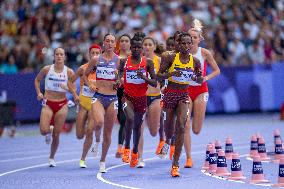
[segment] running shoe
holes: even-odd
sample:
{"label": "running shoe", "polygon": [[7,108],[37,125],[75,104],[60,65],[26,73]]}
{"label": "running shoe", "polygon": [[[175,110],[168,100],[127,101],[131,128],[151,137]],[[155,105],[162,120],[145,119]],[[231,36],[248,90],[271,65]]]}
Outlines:
{"label": "running shoe", "polygon": [[172,145],[170,147],[169,159],[172,160],[173,158],[174,153],[175,149],[175,147],[176,146]]}
{"label": "running shoe", "polygon": [[52,124],[50,127],[50,133],[46,134],[45,139],[46,144],[48,144],[48,146],[51,142],[53,132],[54,128],[54,127]]}
{"label": "running shoe", "polygon": [[137,168],[144,168],[145,167],[145,163],[143,159],[144,158],[140,158],[139,157],[138,162]]}
{"label": "running shoe", "polygon": [[172,166],[171,173],[172,177],[179,177],[180,176],[179,171],[179,167],[177,166]]}
{"label": "running shoe", "polygon": [[156,155],[160,155],[159,154],[165,143],[165,141],[163,140],[161,141],[160,141],[156,149]]}
{"label": "running shoe", "polygon": [[122,157],[122,161],[125,163],[129,163],[130,161],[130,149],[124,149]]}
{"label": "running shoe", "polygon": [[169,149],[169,145],[166,143],[165,143],[161,150],[159,154],[159,156],[161,159],[165,159],[167,155]]}
{"label": "running shoe", "polygon": [[84,160],[80,160],[79,164],[80,166],[80,168],[87,168],[87,165],[86,165]]}
{"label": "running shoe", "polygon": [[192,168],[193,165],[192,160],[191,158],[188,158],[184,166],[184,168]]}
{"label": "running shoe", "polygon": [[138,163],[138,152],[136,153],[135,154],[132,150],[131,156],[130,167],[135,167]]}
{"label": "running shoe", "polygon": [[54,159],[49,158],[49,163],[48,161],[49,167],[56,167],[56,163]]}
{"label": "running shoe", "polygon": [[122,147],[118,147],[115,157],[117,158],[121,158],[122,157],[124,148]]}
{"label": "running shoe", "polygon": [[99,172],[102,173],[106,173],[107,172],[105,166],[105,162],[100,162],[99,167]]}
{"label": "running shoe", "polygon": [[99,153],[99,144],[101,143],[97,142],[96,142],[94,146],[94,148],[93,146],[91,152],[95,153],[94,154],[94,157],[97,157]]}

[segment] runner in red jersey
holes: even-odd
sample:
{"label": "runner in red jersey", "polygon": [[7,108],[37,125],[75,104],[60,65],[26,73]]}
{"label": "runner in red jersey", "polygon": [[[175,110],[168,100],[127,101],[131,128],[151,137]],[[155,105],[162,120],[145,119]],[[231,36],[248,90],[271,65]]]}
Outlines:
{"label": "runner in red jersey", "polygon": [[[138,162],[138,146],[141,133],[141,126],[143,121],[143,117],[146,111],[147,103],[147,98],[146,93],[148,88],[148,84],[156,88],[157,84],[156,77],[152,60],[145,57],[141,56],[142,50],[142,41],[145,35],[142,33],[136,33],[131,40],[131,51],[132,55],[125,60],[121,61],[119,72],[119,79],[123,76],[124,88],[124,103],[123,107],[126,117],[126,130],[125,147],[122,158],[122,161],[128,163],[130,162],[130,167],[135,167]],[[130,158],[130,143],[132,132],[133,129],[133,149],[131,153],[131,161]],[[150,75],[150,77],[147,76]]]}

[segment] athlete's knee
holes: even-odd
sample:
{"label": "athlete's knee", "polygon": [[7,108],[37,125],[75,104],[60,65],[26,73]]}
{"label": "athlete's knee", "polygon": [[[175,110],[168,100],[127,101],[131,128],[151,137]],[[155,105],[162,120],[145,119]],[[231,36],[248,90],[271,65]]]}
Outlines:
{"label": "athlete's knee", "polygon": [[84,138],[84,133],[78,133],[77,131],[76,135],[77,139],[81,140],[82,139]]}
{"label": "athlete's knee", "polygon": [[48,128],[40,128],[40,131],[41,135],[45,136],[46,135],[49,133],[50,133],[50,129]]}
{"label": "athlete's knee", "polygon": [[102,127],[104,124],[104,120],[102,119],[95,119],[94,124],[95,122],[96,127]]}
{"label": "athlete's knee", "polygon": [[194,134],[198,135],[200,133],[201,129],[198,129],[194,128],[192,129]]}
{"label": "athlete's knee", "polygon": [[150,134],[153,138],[154,137],[157,135],[158,131],[158,129],[150,129]]}

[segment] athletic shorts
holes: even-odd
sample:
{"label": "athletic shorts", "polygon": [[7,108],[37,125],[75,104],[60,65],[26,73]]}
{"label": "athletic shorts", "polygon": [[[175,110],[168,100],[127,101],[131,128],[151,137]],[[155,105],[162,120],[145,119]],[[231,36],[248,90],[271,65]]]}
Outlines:
{"label": "athletic shorts", "polygon": [[204,85],[198,86],[189,86],[188,91],[190,99],[193,101],[201,94],[208,92],[208,85],[202,84]]}
{"label": "athletic shorts", "polygon": [[163,102],[163,108],[168,109],[175,109],[178,105],[180,102],[185,103],[189,103],[189,99],[188,92],[187,90],[175,90],[167,89],[164,91]]}
{"label": "athletic shorts", "polygon": [[81,95],[79,97],[81,107],[82,107],[88,111],[92,110],[91,109],[91,104],[92,98],[90,97],[88,97]]}
{"label": "athletic shorts", "polygon": [[114,102],[115,102],[114,107],[114,109],[118,109],[117,95],[107,95],[99,93],[95,93],[94,97],[92,98],[92,102],[90,103],[95,103],[97,100],[103,105],[104,109],[107,109],[110,105],[111,104]]}
{"label": "athletic shorts", "polygon": [[56,114],[63,106],[67,104],[67,99],[65,99],[61,101],[50,101],[52,100],[43,99],[42,104],[42,106],[46,106],[46,105],[50,107],[53,112],[53,114]]}
{"label": "athletic shorts", "polygon": [[147,96],[147,106],[149,107],[153,102],[154,101],[157,99],[161,99],[161,95],[159,94],[160,95],[152,96]]}
{"label": "athletic shorts", "polygon": [[134,108],[134,112],[144,113],[146,112],[147,104],[147,97],[146,95],[144,96],[135,97],[137,96],[131,96],[126,93],[124,93],[124,98],[132,103],[132,104]]}

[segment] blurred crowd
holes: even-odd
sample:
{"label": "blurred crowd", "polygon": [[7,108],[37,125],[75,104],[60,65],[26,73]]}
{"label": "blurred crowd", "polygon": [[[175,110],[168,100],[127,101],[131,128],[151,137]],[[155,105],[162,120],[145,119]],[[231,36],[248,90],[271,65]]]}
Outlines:
{"label": "blurred crowd", "polygon": [[114,1],[106,0],[5,0],[0,2],[0,73],[11,73],[37,71],[44,66],[53,63],[53,49],[60,46],[66,50],[68,59],[67,65],[73,68],[77,67],[86,60],[88,48],[94,42],[101,43],[104,34],[111,32],[118,36],[125,33],[132,34],[137,31],[142,31],[156,39],[159,43],[164,44],[166,39],[177,30],[188,30],[194,18],[200,19],[204,25],[204,40],[201,45],[211,50],[218,64],[228,66],[258,64],[269,64],[284,61],[284,0],[259,0],[255,1],[241,0],[204,0],[200,1],[192,0],[118,0]]}

